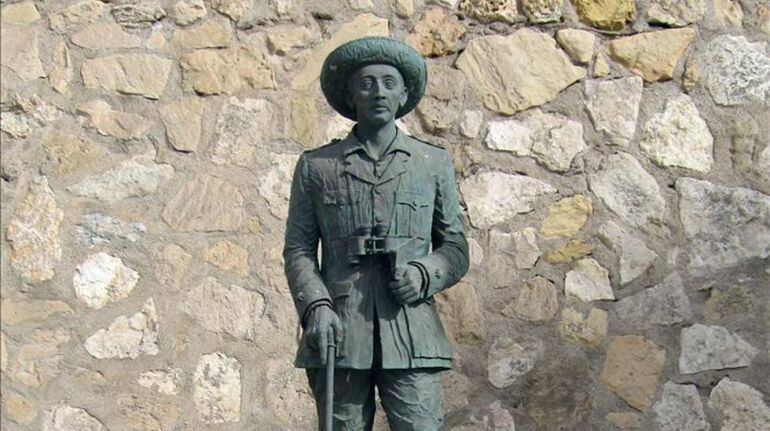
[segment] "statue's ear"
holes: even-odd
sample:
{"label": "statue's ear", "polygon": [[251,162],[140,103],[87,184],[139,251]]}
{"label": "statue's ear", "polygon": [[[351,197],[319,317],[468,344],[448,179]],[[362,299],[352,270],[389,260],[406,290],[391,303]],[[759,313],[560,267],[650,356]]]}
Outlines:
{"label": "statue's ear", "polygon": [[408,91],[405,86],[401,96],[400,101],[399,107],[404,107],[408,100]]}

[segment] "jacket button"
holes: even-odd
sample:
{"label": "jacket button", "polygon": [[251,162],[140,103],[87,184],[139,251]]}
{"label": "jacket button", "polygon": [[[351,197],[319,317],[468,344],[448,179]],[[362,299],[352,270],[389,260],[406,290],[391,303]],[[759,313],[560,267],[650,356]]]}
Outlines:
{"label": "jacket button", "polygon": [[382,223],[383,219],[382,220],[382,216],[378,215],[375,215],[375,222],[379,224],[380,223]]}
{"label": "jacket button", "polygon": [[437,269],[434,271],[434,275],[436,279],[440,279],[441,277],[441,275],[440,270]]}

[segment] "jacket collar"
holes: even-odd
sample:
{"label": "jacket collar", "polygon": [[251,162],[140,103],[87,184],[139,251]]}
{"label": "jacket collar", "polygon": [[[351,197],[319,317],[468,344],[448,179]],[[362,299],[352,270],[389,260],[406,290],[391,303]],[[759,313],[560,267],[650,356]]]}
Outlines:
{"label": "jacket collar", "polygon": [[387,164],[378,177],[375,173],[370,162],[366,161],[367,157],[363,145],[358,139],[354,127],[344,140],[343,153],[345,172],[354,176],[365,182],[376,185],[384,183],[393,179],[407,171],[407,164],[411,157],[411,152],[408,147],[408,137],[402,131],[398,130],[395,138],[381,158]]}

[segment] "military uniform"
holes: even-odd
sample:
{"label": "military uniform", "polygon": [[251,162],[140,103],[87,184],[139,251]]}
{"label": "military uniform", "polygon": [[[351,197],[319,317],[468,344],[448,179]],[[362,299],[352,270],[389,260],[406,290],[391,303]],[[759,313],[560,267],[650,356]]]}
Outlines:
{"label": "military uniform", "polygon": [[[444,150],[406,135],[396,129],[393,121],[413,110],[424,93],[428,69],[419,54],[406,44],[387,38],[364,38],[341,45],[328,56],[321,70],[321,88],[329,104],[340,114],[356,121],[363,132],[388,130],[393,141],[377,141],[371,156],[353,131],[344,139],[301,154],[292,181],[284,251],[285,271],[303,330],[295,362],[297,367],[306,368],[320,418],[324,411],[326,380],[318,346],[329,329],[344,336],[337,350],[332,428],[337,431],[372,429],[376,386],[392,430],[437,430],[443,427],[443,401],[440,372],[451,367],[452,351],[435,308],[433,295],[455,284],[468,270],[468,247],[464,234],[451,156]],[[368,75],[353,84],[352,75],[365,69]],[[393,77],[393,67],[402,80]]]}
{"label": "military uniform", "polygon": [[[346,139],[303,153],[299,159],[293,180],[284,254],[287,277],[299,317],[304,320],[309,307],[320,301],[329,302],[342,321],[345,336],[336,362],[339,368],[369,369],[373,364],[375,343],[379,343],[382,356],[380,364],[383,369],[403,369],[427,367],[451,368],[452,351],[437,314],[432,296],[456,283],[468,269],[468,250],[462,223],[451,156],[445,150],[419,141],[400,132],[380,160],[375,161],[369,158],[352,131]],[[349,248],[352,238],[368,229],[391,237],[414,238],[405,252],[411,255],[410,261],[419,266],[426,277],[422,301],[403,307],[393,299],[386,286],[393,276],[383,256],[364,257],[358,264],[350,261]],[[296,366],[304,368],[321,368],[320,356],[302,339],[297,353]],[[320,239],[322,264],[317,263],[317,248]],[[379,326],[379,340],[374,339],[375,318]]]}

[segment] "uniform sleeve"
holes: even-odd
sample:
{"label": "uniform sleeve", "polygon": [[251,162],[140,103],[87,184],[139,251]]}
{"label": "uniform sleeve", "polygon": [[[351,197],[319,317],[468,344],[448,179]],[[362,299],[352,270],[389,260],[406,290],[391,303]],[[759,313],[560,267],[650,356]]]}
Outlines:
{"label": "uniform sleeve", "polygon": [[421,258],[411,262],[420,268],[424,279],[423,296],[427,298],[455,284],[467,273],[469,266],[468,244],[464,232],[455,178],[454,165],[448,152],[444,151],[442,159],[438,169],[431,236],[433,252]]}
{"label": "uniform sleeve", "polygon": [[304,152],[298,160],[292,180],[289,208],[286,227],[283,253],[286,277],[300,319],[304,328],[308,312],[321,303],[331,304],[330,296],[324,284],[320,273],[317,255],[320,235],[316,213],[312,198],[313,194],[309,179],[309,168]]}

